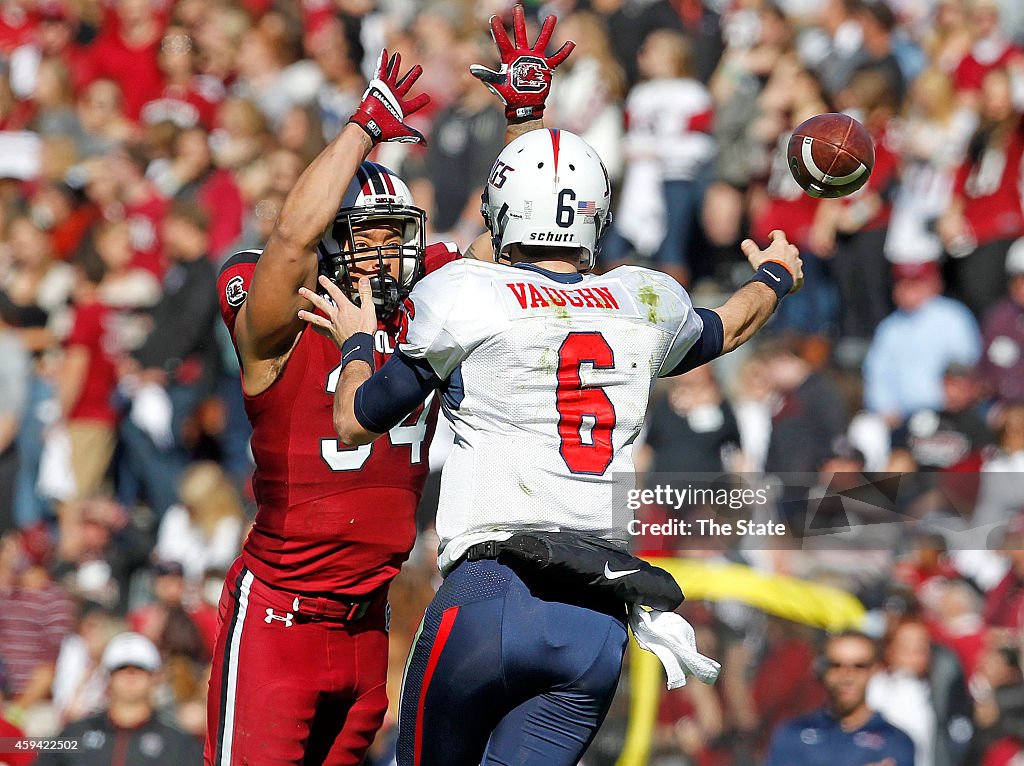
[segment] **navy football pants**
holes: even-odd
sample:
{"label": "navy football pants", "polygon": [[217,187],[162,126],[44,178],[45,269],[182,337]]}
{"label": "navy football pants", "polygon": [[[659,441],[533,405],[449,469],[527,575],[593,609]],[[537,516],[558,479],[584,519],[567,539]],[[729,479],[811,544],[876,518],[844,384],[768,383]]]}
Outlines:
{"label": "navy football pants", "polygon": [[526,582],[509,568],[492,560],[462,563],[447,577],[426,612],[407,667],[400,708],[398,766],[575,766],[604,719],[616,688],[627,639],[623,604],[596,600],[583,594],[570,594],[548,584]]}

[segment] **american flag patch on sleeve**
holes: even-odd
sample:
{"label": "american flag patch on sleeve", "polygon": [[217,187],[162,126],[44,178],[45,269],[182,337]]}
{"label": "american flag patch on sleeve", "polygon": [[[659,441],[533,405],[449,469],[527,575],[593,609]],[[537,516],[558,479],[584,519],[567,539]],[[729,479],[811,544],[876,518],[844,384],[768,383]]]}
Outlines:
{"label": "american flag patch on sleeve", "polygon": [[590,201],[578,201],[578,213],[584,215],[596,215],[596,202],[592,200]]}

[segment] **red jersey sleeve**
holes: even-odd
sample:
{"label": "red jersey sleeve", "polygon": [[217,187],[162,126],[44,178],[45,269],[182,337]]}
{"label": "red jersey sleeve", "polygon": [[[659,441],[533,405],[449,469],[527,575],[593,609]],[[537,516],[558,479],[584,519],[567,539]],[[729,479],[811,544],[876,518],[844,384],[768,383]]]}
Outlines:
{"label": "red jersey sleeve", "polygon": [[461,258],[462,256],[456,244],[449,242],[439,242],[427,246],[424,253],[424,273],[429,274],[440,269],[447,264]]}

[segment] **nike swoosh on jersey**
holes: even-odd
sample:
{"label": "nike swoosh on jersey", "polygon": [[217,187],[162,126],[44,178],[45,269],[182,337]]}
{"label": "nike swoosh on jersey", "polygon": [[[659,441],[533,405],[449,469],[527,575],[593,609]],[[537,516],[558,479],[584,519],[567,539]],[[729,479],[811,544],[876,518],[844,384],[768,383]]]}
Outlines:
{"label": "nike swoosh on jersey", "polygon": [[618,579],[625,576],[639,572],[639,569],[616,571],[611,570],[607,562],[605,563],[604,570],[604,576],[610,580]]}

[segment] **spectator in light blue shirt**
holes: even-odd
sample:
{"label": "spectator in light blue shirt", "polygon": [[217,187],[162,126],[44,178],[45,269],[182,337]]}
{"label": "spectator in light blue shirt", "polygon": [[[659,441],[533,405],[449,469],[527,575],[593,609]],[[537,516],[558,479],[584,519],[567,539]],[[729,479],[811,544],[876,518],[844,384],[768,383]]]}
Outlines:
{"label": "spectator in light blue shirt", "polygon": [[828,707],[783,724],[774,732],[764,766],[914,766],[914,746],[909,736],[889,723],[879,714],[868,707],[865,696],[868,682],[879,665],[878,649],[873,640],[864,634],[851,631],[836,635],[827,642],[819,671],[829,699]]}
{"label": "spectator in light blue shirt", "polygon": [[885,417],[891,426],[897,425],[910,415],[922,409],[942,410],[943,401],[943,372],[952,363],[972,365],[978,360],[981,348],[981,335],[972,314],[963,303],[941,296],[943,285],[938,265],[933,262],[916,264],[898,264],[893,268],[894,279],[893,298],[898,309],[883,320],[876,331],[864,363],[865,403],[868,409]]}

